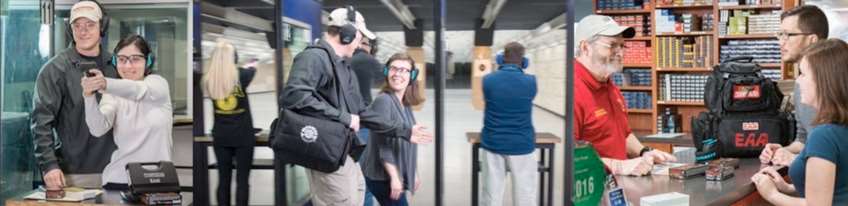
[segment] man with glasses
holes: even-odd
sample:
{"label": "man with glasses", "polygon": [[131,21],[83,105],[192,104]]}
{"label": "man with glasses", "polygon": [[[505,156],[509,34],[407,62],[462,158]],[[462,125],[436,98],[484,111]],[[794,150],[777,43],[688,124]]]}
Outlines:
{"label": "man with glasses", "polygon": [[667,153],[642,145],[632,132],[628,124],[626,107],[620,89],[609,80],[613,73],[621,72],[623,68],[622,62],[625,38],[632,38],[635,34],[635,30],[630,27],[621,26],[608,16],[594,15],[589,15],[579,22],[575,31],[577,46],[577,56],[574,63],[575,67],[574,94],[574,138],[590,142],[597,151],[606,167],[610,169],[613,174],[630,175],[644,175],[650,172],[654,163],[662,163],[668,161],[676,161],[675,157]]}
{"label": "man with glasses", "polygon": [[[806,5],[797,7],[785,12],[781,16],[780,32],[775,36],[778,38],[781,49],[781,59],[785,62],[796,64],[800,61],[802,51],[810,45],[820,40],[826,40],[828,35],[828,22],[824,12],[815,6],[809,5]],[[816,114],[815,110],[811,106],[800,103],[800,91],[798,86],[796,85],[793,92],[792,99],[795,111],[796,127],[796,132],[795,141],[788,146],[784,147],[778,144],[767,144],[759,157],[762,163],[772,163],[776,165],[787,166],[794,160],[796,155],[804,148],[808,131],[812,129],[811,124]]]}
{"label": "man with glasses", "polygon": [[117,78],[117,72],[109,63],[111,55],[107,50],[101,48],[101,39],[105,34],[103,20],[104,16],[100,6],[92,1],[81,1],[72,7],[69,21],[73,42],[69,48],[57,54],[42,67],[36,81],[34,101],[34,108],[31,114],[31,126],[33,131],[36,157],[45,183],[48,190],[57,190],[67,186],[97,188],[101,187],[101,174],[104,168],[109,162],[111,154],[116,148],[111,131],[98,138],[89,133],[89,129],[85,122],[84,101],[81,80],[88,69],[100,69],[105,77]]}

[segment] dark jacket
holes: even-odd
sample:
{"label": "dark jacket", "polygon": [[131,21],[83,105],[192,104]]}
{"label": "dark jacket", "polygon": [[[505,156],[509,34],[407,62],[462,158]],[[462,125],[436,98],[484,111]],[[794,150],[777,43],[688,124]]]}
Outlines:
{"label": "dark jacket", "polygon": [[382,76],[382,69],[383,65],[378,62],[374,57],[363,50],[359,49],[358,48],[351,59],[351,66],[355,73],[358,80],[359,86],[359,90],[364,102],[366,105],[370,104],[373,100],[371,94],[372,82],[376,79],[380,79]]}
{"label": "dark jacket", "polygon": [[484,125],[481,135],[481,147],[491,152],[504,155],[522,155],[532,153],[535,149],[535,134],[532,119],[532,102],[537,93],[537,86],[535,76],[524,74],[522,70],[513,65],[500,66],[499,70],[483,77],[483,90],[485,102]]}
{"label": "dark jacket", "polygon": [[90,134],[88,126],[85,122],[84,99],[82,93],[81,79],[84,74],[83,68],[80,68],[79,63],[86,61],[94,61],[106,77],[117,78],[117,72],[110,62],[111,54],[102,48],[98,57],[83,57],[72,47],[58,54],[47,62],[41,69],[36,80],[35,93],[33,98],[34,106],[31,116],[31,125],[34,137],[35,153],[40,169],[45,172],[58,167],[66,174],[101,173],[110,160],[110,156],[117,147],[114,142],[111,130],[99,138]]}
{"label": "dark jacket", "polygon": [[217,146],[244,147],[251,147],[255,145],[255,137],[251,111],[248,95],[246,89],[250,84],[254,77],[256,72],[256,68],[243,68],[238,70],[239,74],[239,82],[228,97],[218,100],[213,100],[214,114],[214,122],[212,132],[214,139],[213,144]]}

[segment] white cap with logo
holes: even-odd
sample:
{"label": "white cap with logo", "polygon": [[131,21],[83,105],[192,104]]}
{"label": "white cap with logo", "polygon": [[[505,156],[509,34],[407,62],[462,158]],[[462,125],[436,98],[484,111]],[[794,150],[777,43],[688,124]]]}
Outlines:
{"label": "white cap with logo", "polygon": [[364,18],[360,12],[356,11],[355,19],[355,23],[348,21],[348,8],[339,8],[334,10],[330,13],[329,17],[328,26],[343,26],[352,23],[356,27],[358,31],[362,32],[368,39],[374,39],[377,37],[371,31],[367,29]]}
{"label": "white cap with logo", "polygon": [[624,38],[632,38],[635,34],[635,29],[628,26],[621,26],[610,17],[601,15],[596,15],[592,14],[583,18],[579,21],[575,30],[575,44],[579,45],[581,41],[586,40],[596,35],[609,36],[616,36],[620,34]]}
{"label": "white cap with logo", "polygon": [[79,18],[84,17],[96,22],[99,22],[102,18],[102,12],[99,6],[95,2],[91,1],[82,1],[77,3],[72,7],[70,17],[70,22],[72,23]]}

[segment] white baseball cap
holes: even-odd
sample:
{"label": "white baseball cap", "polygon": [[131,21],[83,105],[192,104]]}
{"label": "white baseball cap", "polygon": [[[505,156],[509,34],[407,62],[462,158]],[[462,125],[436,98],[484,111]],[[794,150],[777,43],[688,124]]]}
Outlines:
{"label": "white baseball cap", "polygon": [[87,18],[93,21],[98,22],[102,19],[102,12],[99,6],[95,2],[91,1],[81,1],[73,5],[70,14],[70,22],[73,23],[77,19],[83,17]]}
{"label": "white baseball cap", "polygon": [[366,28],[364,17],[362,16],[360,12],[356,11],[355,19],[355,23],[348,21],[348,8],[339,8],[334,10],[330,13],[329,18],[328,25],[333,26],[343,26],[352,23],[356,27],[358,31],[362,32],[368,39],[376,39],[376,35]]}
{"label": "white baseball cap", "polygon": [[601,15],[595,15],[594,14],[582,18],[575,29],[575,43],[578,44],[582,41],[597,35],[608,36],[616,36],[620,34],[624,38],[632,38],[635,34],[635,29],[628,26],[621,26],[610,17]]}

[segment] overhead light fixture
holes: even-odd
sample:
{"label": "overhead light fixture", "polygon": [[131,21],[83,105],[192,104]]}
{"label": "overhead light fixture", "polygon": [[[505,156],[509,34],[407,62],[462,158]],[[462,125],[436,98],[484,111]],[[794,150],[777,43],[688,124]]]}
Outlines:
{"label": "overhead light fixture", "polygon": [[408,6],[404,4],[401,0],[380,0],[401,22],[405,26],[409,29],[416,29],[414,22],[417,18],[411,12],[408,8]]}
{"label": "overhead light fixture", "polygon": [[490,28],[492,24],[493,24],[499,13],[502,8],[507,1],[508,0],[490,0],[486,6],[486,7],[482,16],[482,18],[484,21],[482,25],[481,24],[481,28],[486,29]]}

